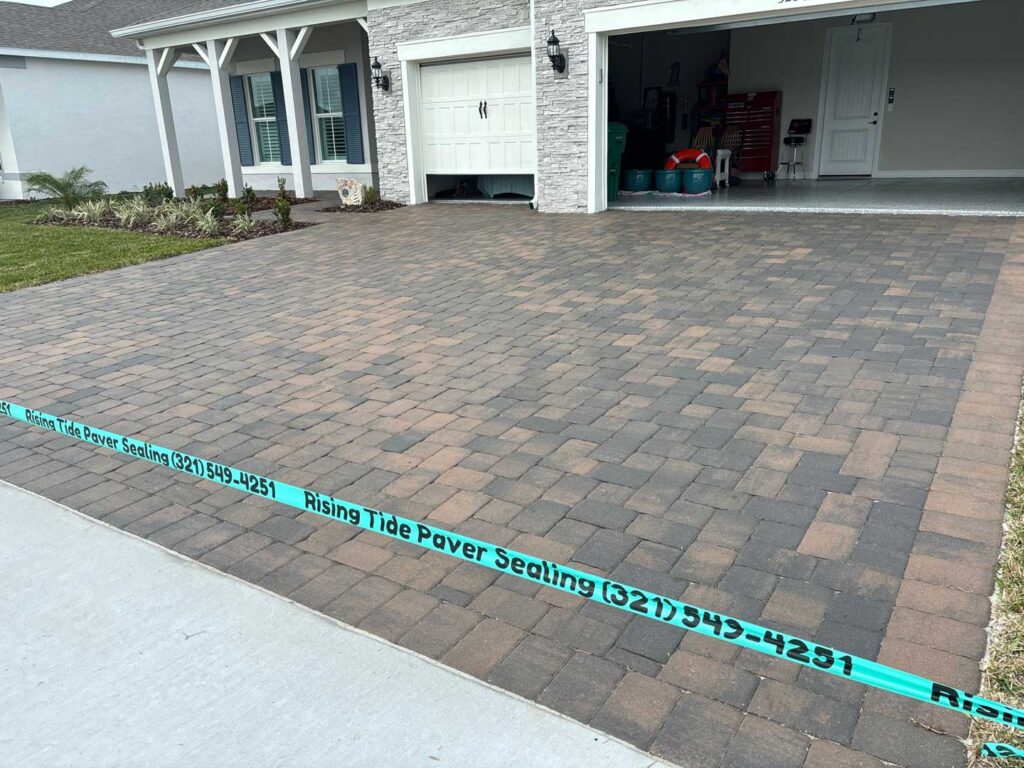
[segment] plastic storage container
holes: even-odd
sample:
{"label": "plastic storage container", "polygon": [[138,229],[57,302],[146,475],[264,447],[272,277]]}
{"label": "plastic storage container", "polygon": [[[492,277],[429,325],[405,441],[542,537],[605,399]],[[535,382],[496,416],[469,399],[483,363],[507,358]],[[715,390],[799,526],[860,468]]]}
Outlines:
{"label": "plastic storage container", "polygon": [[707,192],[712,189],[714,172],[710,169],[689,169],[682,171],[682,182],[683,188],[687,194],[699,194]]}
{"label": "plastic storage container", "polygon": [[681,191],[682,177],[682,172],[678,170],[674,169],[672,170],[659,170],[654,173],[656,187],[658,192],[667,193],[678,193]]}
{"label": "plastic storage container", "polygon": [[617,200],[619,184],[621,177],[621,160],[625,147],[626,139],[628,132],[628,127],[622,123],[610,122],[608,126],[608,202]]}
{"label": "plastic storage container", "polygon": [[628,191],[635,192],[640,192],[649,190],[652,185],[653,172],[651,170],[633,169],[623,171],[623,188]]}

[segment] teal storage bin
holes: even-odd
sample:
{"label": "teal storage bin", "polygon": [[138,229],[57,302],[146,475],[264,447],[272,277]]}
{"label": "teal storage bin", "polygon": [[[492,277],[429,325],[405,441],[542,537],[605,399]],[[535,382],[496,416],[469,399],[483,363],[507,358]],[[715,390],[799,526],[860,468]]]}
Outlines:
{"label": "teal storage bin", "polygon": [[710,169],[687,169],[682,172],[682,182],[683,188],[687,194],[700,194],[710,191],[713,185],[713,171]]}
{"label": "teal storage bin", "polygon": [[658,192],[667,193],[678,193],[681,191],[682,177],[680,170],[674,169],[672,170],[659,170],[655,172],[655,184]]}
{"label": "teal storage bin", "polygon": [[635,192],[640,192],[650,190],[652,185],[653,171],[651,170],[632,169],[623,172],[623,188],[628,191]]}
{"label": "teal storage bin", "polygon": [[611,122],[608,125],[608,185],[607,194],[609,203],[617,200],[621,171],[621,160],[625,147],[629,127],[621,123]]}

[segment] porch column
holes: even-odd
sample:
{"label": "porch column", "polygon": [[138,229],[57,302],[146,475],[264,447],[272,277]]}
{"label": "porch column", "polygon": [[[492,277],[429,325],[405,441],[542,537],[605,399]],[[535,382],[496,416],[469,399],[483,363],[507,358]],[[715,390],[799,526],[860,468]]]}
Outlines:
{"label": "porch column", "polygon": [[167,79],[167,75],[180,55],[172,47],[158,50],[148,49],[146,55],[157,120],[166,181],[176,197],[182,197],[184,193],[183,179]]}
{"label": "porch column", "polygon": [[311,27],[304,27],[298,31],[283,29],[278,29],[276,51],[278,56],[281,74],[283,95],[285,104],[294,181],[295,197],[312,197],[313,189],[307,139],[305,110],[301,87],[299,58],[311,32]]}
{"label": "porch column", "polygon": [[230,89],[228,66],[237,44],[237,37],[226,40],[209,40],[204,48],[196,43],[195,48],[208,64],[212,80],[216,119],[223,159],[225,178],[228,184],[228,192],[231,197],[241,196],[244,182],[242,176]]}

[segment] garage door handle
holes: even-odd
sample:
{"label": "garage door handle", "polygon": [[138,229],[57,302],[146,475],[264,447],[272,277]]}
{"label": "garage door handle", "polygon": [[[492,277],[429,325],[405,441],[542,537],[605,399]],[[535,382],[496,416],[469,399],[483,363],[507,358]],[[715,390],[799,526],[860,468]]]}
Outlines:
{"label": "garage door handle", "polygon": [[481,120],[484,116],[483,111],[483,103],[481,100],[478,104],[478,113]]}
{"label": "garage door handle", "polygon": [[483,103],[483,115],[486,120],[488,118],[487,109],[487,103],[486,99]]}
{"label": "garage door handle", "polygon": [[869,124],[876,125],[878,124],[878,120],[874,120],[869,122],[871,123]]}

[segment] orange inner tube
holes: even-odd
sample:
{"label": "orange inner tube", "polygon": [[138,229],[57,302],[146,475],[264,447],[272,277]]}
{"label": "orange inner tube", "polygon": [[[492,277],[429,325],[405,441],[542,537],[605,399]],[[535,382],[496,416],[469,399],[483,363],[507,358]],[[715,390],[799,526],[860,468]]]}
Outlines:
{"label": "orange inner tube", "polygon": [[671,170],[684,163],[696,163],[701,169],[708,169],[712,168],[712,162],[709,156],[705,151],[698,149],[685,149],[672,154],[665,163],[664,169]]}

